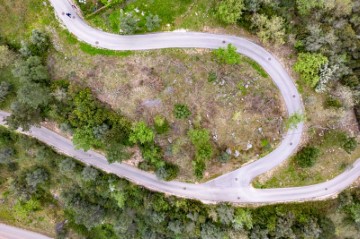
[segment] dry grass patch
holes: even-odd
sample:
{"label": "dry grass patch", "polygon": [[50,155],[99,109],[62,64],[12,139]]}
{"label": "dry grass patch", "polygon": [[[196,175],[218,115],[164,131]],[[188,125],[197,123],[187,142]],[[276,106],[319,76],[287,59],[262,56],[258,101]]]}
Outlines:
{"label": "dry grass patch", "polygon": [[[120,111],[134,121],[144,120],[152,126],[155,115],[160,115],[166,118],[170,124],[171,128],[168,134],[157,136],[156,140],[161,146],[167,160],[180,166],[180,179],[192,179],[192,161],[194,154],[191,144],[186,135],[188,130],[192,127],[202,127],[208,129],[213,138],[213,144],[218,149],[215,155],[229,148],[233,154],[237,151],[241,154],[226,164],[220,164],[214,159],[208,165],[207,178],[236,168],[250,159],[254,159],[267,152],[279,142],[282,131],[282,122],[285,115],[277,89],[269,78],[264,78],[244,60],[241,64],[234,66],[226,66],[217,64],[208,50],[183,50],[174,49],[170,50],[142,51],[126,57],[96,56],[89,56],[78,51],[68,51],[52,54],[49,58],[49,65],[55,79],[69,78],[92,88],[100,100],[107,103],[114,109]],[[191,112],[189,119],[180,120],[175,118],[173,112],[175,104],[184,104],[188,106]],[[264,140],[269,144],[264,147]]]}

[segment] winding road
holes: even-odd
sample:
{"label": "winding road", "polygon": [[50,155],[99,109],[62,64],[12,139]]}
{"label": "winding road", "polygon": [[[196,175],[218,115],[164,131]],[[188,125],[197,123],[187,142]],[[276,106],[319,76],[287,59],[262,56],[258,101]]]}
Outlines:
{"label": "winding road", "polygon": [[[295,151],[300,143],[304,126],[301,122],[296,128],[289,130],[283,137],[282,141],[276,149],[264,157],[239,169],[221,176],[203,184],[193,184],[174,181],[167,182],[159,180],[152,174],[120,163],[109,164],[104,156],[93,151],[76,150],[71,141],[43,127],[37,128],[33,127],[30,131],[26,133],[53,147],[60,152],[73,157],[87,164],[129,180],[152,190],[182,197],[201,200],[206,203],[229,202],[237,204],[270,203],[313,200],[317,200],[330,197],[337,194],[355,181],[360,175],[360,159],[343,173],[333,179],[323,183],[302,187],[267,189],[256,189],[251,186],[251,182],[255,177],[272,169],[291,156]],[[237,47],[238,52],[251,58],[261,65],[270,76],[281,92],[288,114],[303,113],[303,106],[301,98],[293,81],[279,61],[262,47],[243,38],[227,35],[218,35],[206,33],[188,32],[171,32],[141,35],[125,36],[107,33],[91,27],[77,14],[68,0],[50,0],[56,15],[65,27],[80,40],[97,47],[115,50],[142,50],[166,48],[203,48],[214,49],[225,46],[230,43]],[[0,112],[0,122],[4,124],[3,119],[9,114],[5,112]],[[65,13],[71,13],[72,17],[68,17]]]}
{"label": "winding road", "polygon": [[[264,157],[243,167],[202,184],[192,184],[174,181],[167,182],[159,180],[152,174],[124,164],[117,163],[109,164],[104,156],[93,151],[76,150],[71,141],[44,127],[32,127],[29,132],[23,132],[51,146],[59,152],[70,156],[86,164],[91,165],[106,172],[111,173],[152,190],[181,197],[196,199],[206,203],[230,202],[236,204],[278,203],[283,202],[319,200],[334,196],[353,183],[360,175],[360,158],[343,173],[333,179],[323,183],[301,187],[265,189],[256,189],[251,186],[251,182],[255,177],[272,169],[290,157],[295,151],[300,143],[304,126],[301,122],[296,128],[290,130],[285,134],[279,147]],[[79,16],[68,0],[50,0],[56,15],[63,26],[80,40],[97,47],[114,50],[143,50],[167,48],[201,48],[214,49],[225,46],[230,43],[237,47],[238,52],[251,58],[261,65],[277,86],[281,93],[289,115],[304,112],[302,101],[293,81],[279,61],[262,47],[243,38],[235,36],[193,32],[171,32],[141,35],[124,36],[107,33],[91,27]],[[0,238],[49,238],[35,233],[5,225],[0,223]],[[0,110],[0,124],[5,125],[4,119],[10,114]],[[72,13],[70,18],[66,13]]]}

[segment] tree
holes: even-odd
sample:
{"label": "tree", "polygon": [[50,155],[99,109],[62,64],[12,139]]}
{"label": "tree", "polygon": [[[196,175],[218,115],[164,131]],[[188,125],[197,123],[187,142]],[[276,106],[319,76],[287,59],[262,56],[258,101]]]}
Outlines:
{"label": "tree", "polygon": [[241,16],[244,9],[244,1],[242,0],[221,0],[217,6],[217,14],[220,20],[227,24],[234,24]]}
{"label": "tree", "polygon": [[318,53],[300,53],[296,62],[294,66],[294,70],[298,73],[300,74],[300,79],[310,86],[315,87],[319,81],[320,79],[319,73],[322,66],[328,62],[328,59],[324,56]]}
{"label": "tree", "polygon": [[145,25],[148,31],[153,31],[153,30],[158,28],[160,25],[161,20],[158,15],[154,15],[150,14],[146,17],[146,21]]}
{"label": "tree", "polygon": [[99,172],[98,174],[98,170],[95,169],[90,166],[86,166],[86,168],[85,166],[81,173],[82,179],[87,182],[94,181],[97,179]]}
{"label": "tree", "polygon": [[303,148],[296,154],[295,159],[295,160],[299,166],[304,168],[313,166],[317,160],[320,154],[320,150],[318,148],[310,146],[307,146]]}
{"label": "tree", "polygon": [[237,48],[231,44],[229,44],[228,43],[227,48],[220,48],[212,51],[215,58],[219,63],[224,64],[234,65],[240,63],[241,59],[240,55],[236,52]]}
{"label": "tree", "polygon": [[266,43],[271,42],[275,43],[277,45],[281,45],[285,43],[284,38],[285,36],[284,19],[278,16],[274,16],[270,18],[265,15],[261,14],[254,14],[252,18],[252,23],[253,27],[257,28],[258,30],[257,34],[262,42]]}
{"label": "tree", "polygon": [[120,162],[121,162],[130,158],[131,156],[131,154],[126,150],[126,146],[116,142],[108,142],[105,149],[106,157],[109,163]]}
{"label": "tree", "polygon": [[236,230],[240,230],[244,229],[249,230],[253,228],[253,222],[251,212],[250,210],[241,208],[236,208],[234,218],[232,222],[233,224],[233,228]]}
{"label": "tree", "polygon": [[200,236],[201,234],[201,239],[217,239],[222,238],[224,237],[224,233],[222,232],[221,228],[218,227],[211,223],[207,222],[208,223],[204,223],[201,227],[201,229]]}
{"label": "tree", "polygon": [[79,149],[84,149],[82,150],[87,151],[92,147],[100,147],[102,146],[102,142],[96,138],[93,132],[94,131],[92,127],[88,126],[84,127],[75,129],[75,131],[73,135],[73,142],[76,148]]}
{"label": "tree", "polygon": [[105,216],[105,212],[103,208],[99,205],[94,204],[88,201],[83,199],[77,194],[73,192],[64,192],[61,196],[65,204],[65,208],[73,211],[72,215],[76,224],[83,225],[90,231],[93,228],[101,225],[103,221]]}
{"label": "tree", "polygon": [[183,228],[183,224],[178,220],[174,220],[176,221],[170,221],[167,228],[171,231],[176,235],[178,235],[182,234],[184,229]]}
{"label": "tree", "polygon": [[0,102],[4,101],[7,95],[9,94],[10,90],[10,86],[11,86],[8,82],[4,81],[3,80],[0,84]]}
{"label": "tree", "polygon": [[35,109],[26,104],[17,101],[11,104],[11,110],[12,114],[5,119],[6,122],[9,127],[13,129],[18,129],[19,127],[26,131],[28,131],[32,125],[39,125],[42,120],[39,109]]}
{"label": "tree", "polygon": [[159,179],[163,180],[168,181],[175,179],[178,174],[179,170],[178,166],[174,165],[175,164],[166,163],[164,166],[160,167],[156,170],[156,175]]}
{"label": "tree", "polygon": [[308,15],[313,9],[318,8],[323,8],[324,6],[324,0],[296,0],[297,9],[300,15]]}
{"label": "tree", "polygon": [[128,12],[124,12],[121,8],[120,13],[120,31],[121,33],[126,35],[129,34],[133,34],[137,31],[139,30],[139,19],[131,13]]}
{"label": "tree", "polygon": [[15,58],[14,53],[9,50],[7,46],[3,45],[0,45],[0,69],[4,67],[6,67],[13,63],[13,62]]}
{"label": "tree", "polygon": [[48,88],[42,86],[41,84],[28,82],[29,83],[24,83],[19,89],[17,93],[17,97],[18,101],[31,107],[35,109],[37,109],[41,107],[42,106],[47,106],[51,98],[50,93]]}
{"label": "tree", "polygon": [[37,56],[41,56],[46,53],[50,45],[49,37],[44,33],[36,29],[32,31],[32,34],[30,38],[30,42],[24,42],[24,41],[20,44],[22,45],[19,51],[24,57]]}
{"label": "tree", "polygon": [[218,215],[218,221],[223,224],[225,225],[229,225],[233,222],[234,218],[234,208],[228,205],[224,204],[223,204],[219,206],[218,206],[216,210]]}
{"label": "tree", "polygon": [[66,173],[73,172],[74,168],[75,170],[76,164],[73,159],[69,158],[67,158],[63,160],[59,163],[59,168],[61,173]]}
{"label": "tree", "polygon": [[153,142],[155,136],[154,133],[151,128],[150,128],[142,121],[140,121],[133,126],[132,131],[129,137],[129,141],[133,143],[137,143],[144,144]]}
{"label": "tree", "polygon": [[6,148],[1,148],[0,151],[0,165],[3,164],[7,164],[11,163],[12,160],[14,155],[15,155],[15,150],[11,147],[4,147]]}
{"label": "tree", "polygon": [[327,12],[331,12],[333,14],[338,17],[350,15],[352,11],[353,4],[351,0],[327,0],[325,1],[324,2],[324,7]]}
{"label": "tree", "polygon": [[28,82],[41,83],[48,83],[49,81],[49,77],[48,72],[46,68],[42,63],[41,58],[40,58],[36,56],[32,56],[27,59],[27,60],[17,64],[13,71],[13,75],[18,78],[24,83]]}
{"label": "tree", "polygon": [[338,70],[338,66],[336,65],[329,66],[329,65],[330,64],[326,63],[321,67],[320,72],[320,77],[318,82],[315,88],[315,91],[320,93],[325,92],[328,88],[328,83],[333,80],[334,80],[336,71]]}
{"label": "tree", "polygon": [[108,125],[104,123],[104,124],[97,126],[94,127],[93,132],[94,135],[96,139],[101,140],[102,140],[104,136],[105,136],[109,129],[109,126]]}
{"label": "tree", "polygon": [[33,188],[37,188],[40,185],[44,183],[48,180],[49,180],[49,175],[45,169],[41,168],[37,168],[33,170],[32,170],[26,174],[26,181],[29,186]]}
{"label": "tree", "polygon": [[81,90],[75,94],[74,99],[74,108],[70,114],[69,119],[72,125],[78,127],[97,127],[100,125],[102,125],[106,117],[104,109],[98,106],[98,103],[94,99],[90,89],[86,88]]}

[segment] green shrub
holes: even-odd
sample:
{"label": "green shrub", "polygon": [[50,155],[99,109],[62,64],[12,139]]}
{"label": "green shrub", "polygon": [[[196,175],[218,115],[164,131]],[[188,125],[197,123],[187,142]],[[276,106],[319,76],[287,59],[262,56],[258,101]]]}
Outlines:
{"label": "green shrub", "polygon": [[221,163],[225,163],[229,161],[231,159],[231,155],[226,152],[222,152],[218,157],[218,161]]}
{"label": "green shrub", "polygon": [[133,143],[137,143],[144,144],[153,142],[155,136],[153,131],[142,121],[140,121],[133,126],[132,131],[129,137],[129,141]]}
{"label": "green shrub", "polygon": [[358,77],[354,75],[349,76],[345,77],[344,78],[340,80],[342,84],[351,88],[354,89],[360,85],[360,81]]}
{"label": "green shrub", "polygon": [[228,43],[227,48],[220,48],[212,51],[215,58],[219,63],[223,64],[227,64],[232,65],[239,64],[241,60],[240,54],[236,52],[237,48],[231,44],[229,44]]}
{"label": "green shrub", "polygon": [[323,139],[322,146],[327,147],[335,147],[337,146],[342,148],[348,153],[350,153],[355,150],[357,146],[357,142],[355,138],[351,137],[345,132],[341,131],[332,130],[327,132],[326,132]]}
{"label": "green shrub", "polygon": [[194,170],[194,175],[195,175],[197,179],[202,179],[203,177],[206,166],[204,161],[202,160],[194,160],[196,161],[192,161],[193,166]]}
{"label": "green shrub", "polygon": [[295,113],[291,115],[290,116],[285,122],[286,129],[293,129],[297,128],[297,125],[305,120],[305,116],[301,114],[297,113]]}
{"label": "green shrub", "polygon": [[191,115],[191,111],[189,109],[187,105],[181,104],[176,104],[174,107],[174,114],[175,118],[180,119],[185,119],[187,118]]}
{"label": "green shrub", "polygon": [[355,138],[353,137],[349,137],[345,143],[344,141],[344,144],[342,146],[345,151],[350,154],[351,152],[355,150],[358,144]]}
{"label": "green shrub", "polygon": [[327,57],[317,53],[300,53],[298,57],[297,61],[294,66],[294,70],[298,73],[300,74],[300,76],[301,80],[305,82],[309,86],[314,88],[316,86],[320,79],[319,73],[321,68],[324,64],[328,62],[328,61]]}
{"label": "green shrub", "polygon": [[327,97],[324,103],[324,107],[327,108],[335,108],[337,109],[342,107],[342,105],[340,101],[340,100],[337,99],[330,96],[328,97]]}
{"label": "green shrub", "polygon": [[296,154],[295,159],[295,160],[299,166],[304,168],[313,166],[318,158],[320,153],[320,151],[318,148],[310,146],[307,146],[303,148]]}
{"label": "green shrub", "polygon": [[165,117],[158,115],[154,117],[154,123],[155,131],[159,134],[163,134],[167,132],[168,132],[170,127],[168,122]]}
{"label": "green shrub", "polygon": [[213,154],[212,146],[210,142],[210,136],[208,131],[204,129],[193,129],[189,130],[188,135],[192,143],[195,147],[196,151],[196,159],[199,160],[207,160],[211,158]]}
{"label": "green shrub", "polygon": [[208,73],[208,82],[212,83],[216,81],[217,79],[217,74],[214,72],[212,71]]}
{"label": "green shrub", "polygon": [[178,166],[177,166],[173,164],[167,163],[162,167],[161,167],[156,170],[156,175],[159,179],[163,180],[168,181],[175,179],[178,174],[179,170]]}

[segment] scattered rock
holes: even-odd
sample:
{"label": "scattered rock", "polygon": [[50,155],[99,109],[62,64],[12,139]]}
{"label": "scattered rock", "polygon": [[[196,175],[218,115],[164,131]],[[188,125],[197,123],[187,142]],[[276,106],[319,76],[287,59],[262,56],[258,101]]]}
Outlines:
{"label": "scattered rock", "polygon": [[247,144],[246,150],[248,150],[252,148],[253,146],[250,142],[248,143]]}
{"label": "scattered rock", "polygon": [[170,86],[166,88],[165,91],[166,94],[170,94],[174,93],[174,91],[173,87]]}
{"label": "scattered rock", "polygon": [[232,150],[229,148],[227,148],[226,151],[227,154],[231,155],[232,154]]}
{"label": "scattered rock", "polygon": [[218,136],[215,132],[213,135],[213,139],[214,141],[218,141]]}
{"label": "scattered rock", "polygon": [[240,152],[237,150],[235,150],[234,155],[235,158],[238,158],[240,156]]}
{"label": "scattered rock", "polygon": [[172,144],[172,142],[173,142],[171,138],[169,138],[167,139],[170,144]]}
{"label": "scattered rock", "polygon": [[142,106],[149,108],[157,107],[161,106],[162,102],[160,99],[155,99],[153,100],[146,100],[142,102]]}

